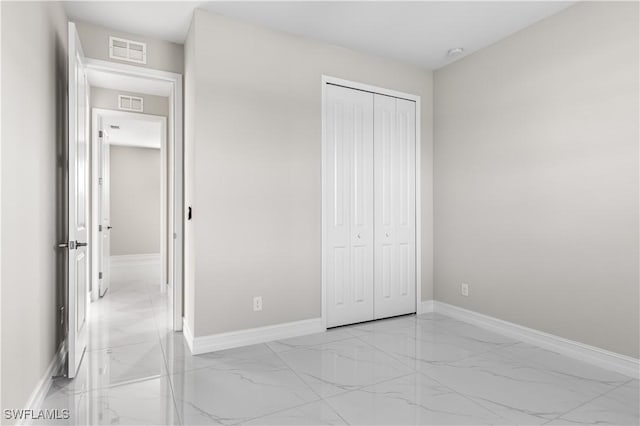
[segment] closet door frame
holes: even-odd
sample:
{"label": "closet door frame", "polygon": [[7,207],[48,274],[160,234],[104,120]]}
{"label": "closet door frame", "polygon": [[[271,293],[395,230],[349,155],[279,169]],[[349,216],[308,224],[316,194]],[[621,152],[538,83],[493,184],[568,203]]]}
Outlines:
{"label": "closet door frame", "polygon": [[415,136],[416,140],[415,147],[415,213],[416,221],[415,225],[416,259],[415,283],[416,287],[416,313],[421,313],[421,299],[421,232],[421,101],[420,96],[329,76],[323,75],[321,81],[322,105],[322,115],[321,168],[322,216],[321,279],[321,313],[322,327],[326,330],[327,322],[327,306],[326,302],[327,296],[326,260],[327,238],[326,222],[328,211],[327,201],[329,197],[326,172],[328,160],[326,156],[327,149],[326,130],[327,121],[326,116],[326,89],[328,84],[340,86],[347,88],[414,101],[416,117],[415,122]]}

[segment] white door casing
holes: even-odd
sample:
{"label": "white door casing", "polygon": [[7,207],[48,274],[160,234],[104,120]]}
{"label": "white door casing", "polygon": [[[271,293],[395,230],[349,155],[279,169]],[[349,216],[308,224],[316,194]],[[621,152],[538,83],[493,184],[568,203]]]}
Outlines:
{"label": "white door casing", "polygon": [[109,288],[110,282],[110,236],[111,232],[110,211],[110,147],[108,141],[108,133],[101,129],[102,137],[98,137],[100,154],[99,186],[100,210],[100,223],[102,227],[101,256],[101,265],[102,279],[100,279],[99,296],[103,297]]}
{"label": "white door casing", "polygon": [[376,94],[374,100],[374,110],[375,228],[375,274],[375,298],[374,317],[377,319],[415,312],[416,308],[416,278],[415,175],[415,102],[388,96]]}
{"label": "white door casing", "polygon": [[[89,70],[103,72],[130,77],[154,80],[158,83],[167,84],[170,92],[169,99],[168,136],[167,147],[170,163],[167,169],[168,175],[166,179],[169,188],[171,211],[168,222],[168,227],[169,242],[170,274],[167,279],[171,292],[169,296],[172,312],[172,326],[174,331],[181,331],[183,324],[183,291],[186,291],[185,276],[189,276],[190,272],[189,265],[184,262],[185,250],[185,219],[183,214],[185,202],[185,191],[189,190],[184,174],[183,115],[183,80],[182,75],[166,71],[96,59],[87,58],[86,66]],[[97,299],[98,289],[98,272],[96,256],[93,256],[93,274],[94,290],[91,295]],[[97,222],[98,203],[95,190],[93,191],[92,202],[92,220]],[[97,150],[93,150],[93,170],[97,170],[98,166]],[[94,172],[92,179],[92,186],[97,189],[97,176]],[[94,239],[98,240],[97,227],[93,227]],[[93,108],[94,124],[99,109]],[[93,125],[94,132],[93,141],[98,139]]]}
{"label": "white door casing", "polygon": [[88,220],[88,177],[87,173],[88,163],[88,114],[89,110],[88,87],[84,56],[75,25],[69,22],[68,41],[69,68],[68,97],[68,219],[69,230],[68,253],[68,280],[67,284],[68,300],[67,318],[68,330],[67,340],[68,348],[67,376],[71,378],[75,377],[87,345],[88,331],[87,319],[88,315],[89,291]]}
{"label": "white door casing", "polygon": [[326,184],[331,196],[327,199],[326,242],[326,281],[327,327],[369,320],[373,318],[373,160],[373,94],[332,85],[327,85],[326,90],[326,128]]}

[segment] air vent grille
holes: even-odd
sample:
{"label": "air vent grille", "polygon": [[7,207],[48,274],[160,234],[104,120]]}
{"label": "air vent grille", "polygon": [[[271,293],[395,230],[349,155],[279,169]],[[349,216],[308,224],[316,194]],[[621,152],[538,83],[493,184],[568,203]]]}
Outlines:
{"label": "air vent grille", "polygon": [[109,39],[109,50],[110,58],[115,59],[132,62],[146,64],[147,60],[146,54],[147,44],[143,43],[111,36]]}
{"label": "air vent grille", "polygon": [[118,107],[120,110],[140,112],[143,112],[143,98],[134,96],[124,95],[118,95]]}

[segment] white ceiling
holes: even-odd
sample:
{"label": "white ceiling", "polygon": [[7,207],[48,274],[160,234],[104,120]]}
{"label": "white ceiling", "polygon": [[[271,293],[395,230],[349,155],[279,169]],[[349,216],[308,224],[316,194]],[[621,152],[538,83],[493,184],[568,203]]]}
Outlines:
{"label": "white ceiling", "polygon": [[[536,22],[571,6],[576,1],[505,1],[393,2],[340,2],[336,1],[316,2],[297,1],[283,2],[251,2],[247,1],[225,2],[158,2],[154,1],[122,2],[65,2],[65,7],[70,18],[99,24],[114,29],[182,43],[186,35],[193,10],[198,7],[231,17],[332,44],[410,63],[429,69],[437,69],[455,60],[496,42]],[[447,49],[463,46],[465,54],[452,58],[446,56]]]}
{"label": "white ceiling", "polygon": [[123,91],[166,97],[170,96],[172,86],[170,82],[160,80],[156,80],[148,78],[141,78],[113,73],[89,68],[87,72],[88,79],[90,86]]}
{"label": "white ceiling", "polygon": [[[109,116],[106,112],[103,115],[103,128],[108,135],[108,141],[110,145],[129,146],[147,148],[155,148],[159,149],[161,147],[162,131],[162,125],[160,121],[138,118],[133,114],[127,117],[120,115]],[[112,127],[112,126],[120,127],[118,129]]]}

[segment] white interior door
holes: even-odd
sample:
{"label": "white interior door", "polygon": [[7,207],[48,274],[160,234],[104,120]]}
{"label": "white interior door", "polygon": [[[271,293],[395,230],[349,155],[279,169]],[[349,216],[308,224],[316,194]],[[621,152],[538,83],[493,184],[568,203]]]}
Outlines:
{"label": "white interior door", "polygon": [[68,43],[69,64],[68,71],[69,80],[68,85],[69,94],[68,99],[68,197],[69,201],[68,214],[69,227],[68,256],[68,308],[67,312],[68,336],[68,362],[67,375],[71,378],[75,377],[86,348],[88,329],[87,320],[89,297],[89,261],[87,252],[88,230],[88,177],[87,173],[88,161],[88,86],[83,52],[75,25],[69,22]]}
{"label": "white interior door", "polygon": [[374,318],[373,281],[373,130],[373,94],[365,92],[327,84],[325,102],[326,172],[325,190],[327,195],[325,231],[326,235],[325,266],[327,323],[329,327],[370,320]]}
{"label": "white interior door", "polygon": [[110,146],[108,140],[108,133],[101,129],[99,136],[99,148],[100,152],[99,159],[100,163],[99,178],[99,196],[100,198],[99,203],[100,207],[99,218],[101,226],[100,257],[100,268],[99,293],[100,297],[104,296],[108,289],[110,284],[110,234],[112,228],[110,224]]}
{"label": "white interior door", "polygon": [[415,210],[415,147],[415,102],[407,100],[376,94],[374,99],[375,207],[375,319],[416,312],[416,271]]}

